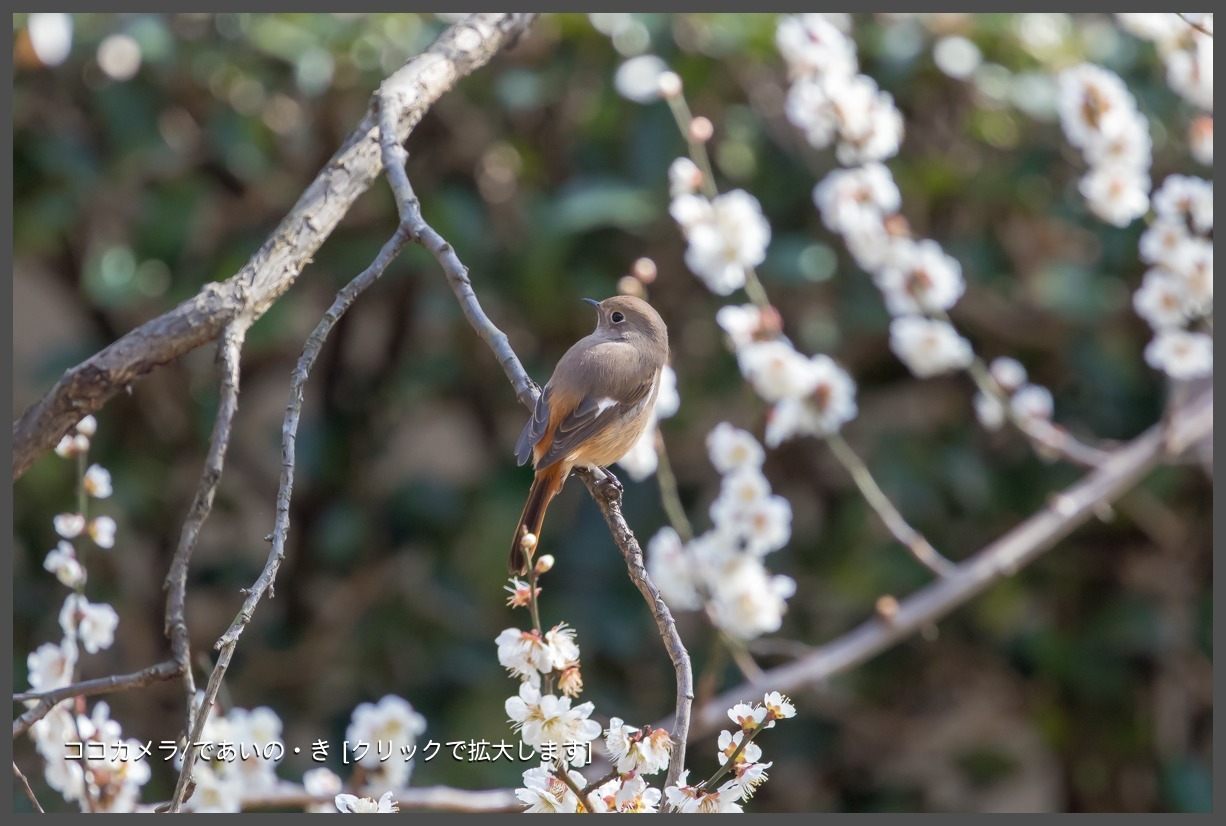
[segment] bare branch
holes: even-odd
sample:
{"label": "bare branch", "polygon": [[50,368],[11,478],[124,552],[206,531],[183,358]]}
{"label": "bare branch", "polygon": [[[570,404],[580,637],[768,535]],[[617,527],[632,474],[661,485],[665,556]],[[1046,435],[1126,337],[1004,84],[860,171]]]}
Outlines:
{"label": "bare branch", "polygon": [[642,550],[636,538],[625,521],[621,511],[622,492],[620,485],[610,473],[608,479],[598,481],[593,473],[585,469],[577,471],[600,510],[619,549],[624,557],[630,577],[648,604],[676,674],[677,694],[675,711],[670,725],[664,726],[671,734],[673,749],[665,785],[676,785],[684,768],[686,746],[689,736],[690,714],[694,696],[692,665],[669,609],[646,571]]}
{"label": "bare branch", "polygon": [[221,372],[219,403],[208,452],[195,497],[181,531],[179,542],[163,585],[167,593],[164,626],[164,632],[170,641],[174,661],[180,666],[185,696],[186,714],[185,732],[193,729],[196,692],[190,653],[190,639],[185,617],[186,584],[189,564],[201,530],[211,512],[216,491],[220,482],[238,400],[241,350],[250,321],[246,315],[241,315],[227,325],[219,349]]}
{"label": "bare branch", "polygon": [[[207,284],[198,295],[165,314],[142,325],[87,360],[67,371],[43,398],[29,407],[13,425],[13,480],[18,479],[40,455],[50,449],[81,418],[100,409],[111,397],[145,374],[216,338],[237,315],[246,312],[254,322],[291,286],[316,251],[382,170],[377,121],[372,108],[306,190],[278,227],[238,273],[224,282]],[[464,76],[483,65],[528,29],[534,14],[473,14],[446,30],[425,52],[409,61],[384,83],[397,90],[400,104],[396,111],[396,135],[402,143],[432,104]]]}
{"label": "bare branch", "polygon": [[[796,661],[765,672],[760,679],[750,681],[720,695],[697,712],[691,734],[698,735],[717,729],[728,706],[767,691],[791,692],[851,669],[951,612],[1002,578],[1013,575],[1093,516],[1096,510],[1120,497],[1167,456],[1164,425],[1156,425],[1117,451],[1080,481],[1050,499],[1048,506],[966,561],[959,564],[953,574],[927,586],[901,601],[890,620],[872,619]],[[1175,425],[1185,445],[1212,433],[1212,393],[1205,393],[1186,407]]]}
{"label": "bare branch", "polygon": [[91,696],[129,690],[172,679],[180,673],[180,665],[172,661],[160,663],[137,672],[125,675],[116,675],[84,681],[44,692],[26,692],[14,694],[13,702],[38,701],[36,705],[28,709],[14,722],[13,737],[18,737],[49,712],[55,705],[69,698]]}
{"label": "bare branch", "polygon": [[1188,17],[1186,13],[1176,13],[1187,25],[1196,31],[1211,38],[1213,37],[1213,31],[1205,27],[1203,23],[1195,21]]}
{"label": "bare branch", "polygon": [[28,798],[31,802],[37,813],[46,813],[38,800],[28,780],[14,761],[13,764],[13,770],[15,777],[21,784]]}

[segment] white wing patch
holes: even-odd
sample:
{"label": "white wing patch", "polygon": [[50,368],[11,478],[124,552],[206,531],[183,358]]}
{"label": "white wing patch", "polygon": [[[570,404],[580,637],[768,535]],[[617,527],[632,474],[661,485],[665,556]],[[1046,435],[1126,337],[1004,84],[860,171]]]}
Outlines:
{"label": "white wing patch", "polygon": [[614,399],[606,397],[598,400],[596,404],[597,409],[595,414],[597,417],[611,407],[612,407],[618,403]]}

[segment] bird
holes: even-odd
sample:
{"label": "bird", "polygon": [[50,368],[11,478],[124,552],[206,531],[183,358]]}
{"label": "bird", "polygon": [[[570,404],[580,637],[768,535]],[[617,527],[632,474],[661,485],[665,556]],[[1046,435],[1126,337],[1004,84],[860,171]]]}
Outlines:
{"label": "bird", "polygon": [[524,575],[538,542],[546,510],[575,467],[587,467],[612,480],[603,468],[621,459],[630,450],[650,423],[663,369],[669,359],[668,329],[658,312],[645,301],[634,296],[620,295],[602,300],[582,299],[597,308],[596,330],[573,345],[559,360],[515,446],[516,458],[521,467],[531,458],[535,472],[524,509],[517,525],[507,566],[512,575]]}

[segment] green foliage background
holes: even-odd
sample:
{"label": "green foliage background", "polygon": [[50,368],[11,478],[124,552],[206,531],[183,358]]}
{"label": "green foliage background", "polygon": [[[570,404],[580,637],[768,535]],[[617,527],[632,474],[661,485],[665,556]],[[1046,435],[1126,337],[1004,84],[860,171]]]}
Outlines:
{"label": "green foliage background", "polygon": [[[1157,471],[1102,521],[1083,527],[1035,565],[989,591],[926,634],[795,700],[800,717],[762,738],[772,777],[749,806],[756,810],[1207,810],[1211,807],[1211,481],[1197,466]],[[493,637],[527,617],[503,605],[505,548],[530,478],[511,453],[525,416],[492,356],[467,325],[432,258],[411,247],[338,326],[308,384],[286,565],[239,646],[222,697],[227,705],[272,707],[285,722],[288,743],[332,742],[332,769],[353,706],[395,692],[423,712],[433,741],[512,739],[502,704],[515,688],[496,661]],[[414,15],[77,15],[70,59],[50,70],[22,58],[23,15],[14,16],[15,417],[68,367],[243,265],[360,117],[381,78],[428,45],[445,23]],[[665,103],[632,104],[612,87],[621,56],[584,15],[548,15],[517,48],[463,81],[428,114],[409,141],[409,170],[429,221],[459,250],[484,305],[539,382],[592,321],[580,296],[607,297],[638,256],[654,258],[661,273],[648,296],[670,325],[683,406],[663,427],[690,517],[702,528],[719,479],[706,461],[704,435],[721,419],[761,434],[764,407],[741,382],[712,317],[721,302],[688,273],[668,206],[667,165],[685,150]],[[1187,107],[1167,88],[1156,53],[1100,15],[1060,16],[1067,36],[1042,60],[1023,46],[1017,15],[937,16],[911,20],[855,15],[861,68],[895,96],[907,122],[903,151],[889,162],[916,234],[936,239],[962,263],[969,289],[952,316],[982,356],[1013,355],[1055,393],[1057,421],[1079,435],[1127,441],[1159,418],[1165,386],[1140,356],[1149,334],[1129,303],[1143,271],[1135,252],[1141,221],[1121,231],[1090,217],[1075,189],[1083,164],[1051,120],[1026,115],[1024,95],[984,108],[970,85],[936,69],[930,45],[941,33],[962,33],[1011,73],[1046,73],[1087,56],[1122,74],[1154,128],[1154,181],[1172,172],[1206,175],[1186,154]],[[761,277],[800,350],[830,353],[858,379],[861,415],[846,432],[905,516],[949,557],[964,558],[1029,515],[1080,471],[1039,460],[1015,432],[988,434],[974,422],[968,378],[915,381],[888,350],[888,318],[876,289],[819,221],[810,193],[835,160],[808,147],[781,115],[787,75],[773,44],[774,15],[635,15],[657,52],[682,76],[692,109],[715,123],[712,147],[721,189],[745,188],[761,200],[774,234]],[[89,599],[113,603],[122,618],[115,647],[83,659],[83,677],[134,671],[165,657],[162,581],[197,480],[218,398],[212,348],[205,348],[139,382],[101,411],[93,458],[113,471],[116,495],[99,506],[121,526],[114,551],[90,553]],[[240,407],[225,477],[191,570],[188,617],[201,667],[263,564],[272,523],[287,380],[304,338],[341,286],[365,267],[396,224],[390,192],[378,181],[327,242],[292,290],[251,330],[244,355]],[[762,667],[783,663],[866,619],[881,594],[907,595],[929,577],[887,534],[822,445],[809,439],[770,454],[765,472],[794,508],[794,540],[768,563],[799,583],[782,631],[756,651]],[[559,561],[544,582],[543,621],[573,624],[583,651],[586,693],[600,716],[650,724],[672,711],[673,675],[650,618],[583,486],[572,483],[552,508],[543,544]],[[50,518],[74,503],[72,464],[48,454],[15,485],[14,662],[17,689],[24,687],[26,653],[59,635],[55,619],[65,591],[40,566],[54,539]],[[182,727],[180,689],[174,683],[107,698],[127,737],[172,739]],[[416,766],[414,785],[514,786],[524,765],[439,759]],[[94,59],[98,42],[118,31],[139,41],[144,63],[131,81],[110,81]],[[654,480],[626,486],[626,516],[644,542],[665,522]],[[699,616],[683,615],[681,632],[703,673],[718,642]],[[714,769],[714,734],[691,745],[695,777]],[[718,660],[702,688],[727,689],[741,677]],[[156,762],[146,801],[169,795],[171,770]],[[16,757],[48,802],[28,740],[20,740]],[[298,781],[309,760],[288,758],[280,775]]]}

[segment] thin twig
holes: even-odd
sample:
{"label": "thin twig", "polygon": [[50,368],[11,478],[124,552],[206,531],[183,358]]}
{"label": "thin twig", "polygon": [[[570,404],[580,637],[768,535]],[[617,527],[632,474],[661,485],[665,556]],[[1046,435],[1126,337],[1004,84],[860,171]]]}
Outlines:
{"label": "thin twig", "polygon": [[122,675],[114,675],[80,682],[43,692],[21,692],[13,695],[13,702],[37,701],[36,705],[28,709],[14,722],[13,737],[18,737],[26,731],[36,722],[44,717],[59,703],[70,698],[92,696],[129,690],[172,679],[179,674],[180,665],[172,660],[148,667],[138,672]]}
{"label": "thin twig", "polygon": [[408,242],[408,231],[399,226],[371,264],[340,291],[333,303],[307,339],[291,378],[290,398],[282,428],[282,466],[271,547],[263,570],[249,591],[235,620],[214,646],[220,652],[201,702],[185,749],[184,764],[170,802],[170,812],[179,811],[190,783],[191,769],[204,726],[239,638],[252,619],[256,607],[266,593],[273,597],[275,577],[284,558],[296,461],[296,438],[304,396],[305,383],[329,333],[359,295],[379,278]]}
{"label": "thin twig", "polygon": [[923,565],[939,577],[949,576],[956,568],[955,564],[942,555],[917,531],[909,525],[886,495],[882,492],[864,463],[838,432],[825,436],[834,455],[852,477],[865,499],[878,515],[891,534]]}
{"label": "thin twig", "polygon": [[676,478],[671,466],[662,433],[657,429],[655,443],[658,460],[656,475],[662,503],[672,525],[683,543],[688,543],[693,537],[693,528],[687,517],[681,502]]}
{"label": "thin twig", "polygon": [[247,315],[240,315],[225,328],[219,348],[221,370],[219,402],[207,455],[193,502],[182,527],[178,545],[162,587],[167,591],[164,625],[164,633],[170,641],[173,658],[180,666],[185,698],[186,718],[184,733],[193,730],[196,698],[196,689],[185,610],[187,577],[190,561],[204,523],[210,514],[223,471],[226,452],[230,441],[231,429],[238,403],[241,351],[250,320]]}
{"label": "thin twig", "polygon": [[1195,30],[1211,38],[1213,37],[1213,32],[1205,27],[1201,22],[1191,20],[1185,13],[1176,13],[1186,24]]}
{"label": "thin twig", "polygon": [[560,765],[556,764],[553,767],[553,775],[556,777],[574,793],[578,802],[579,809],[579,813],[590,813],[592,808],[590,802],[584,797],[583,792],[569,775],[569,772],[565,764]]}
{"label": "thin twig", "polygon": [[[959,564],[951,576],[938,580],[901,601],[890,619],[874,618],[790,664],[766,671],[759,680],[750,681],[720,695],[697,711],[692,732],[696,737],[719,727],[727,708],[749,696],[769,690],[792,692],[849,670],[952,612],[999,580],[1015,574],[1089,519],[1104,505],[1116,500],[1163,460],[1171,458],[1165,453],[1164,426],[1156,425],[1116,451],[1099,467],[1049,501],[1049,505],[973,556]],[[1212,433],[1212,393],[1207,391],[1186,407],[1176,426],[1188,445]]]}
{"label": "thin twig", "polygon": [[14,775],[21,784],[28,798],[31,802],[37,813],[46,813],[38,800],[28,780],[14,761],[13,766]]}

